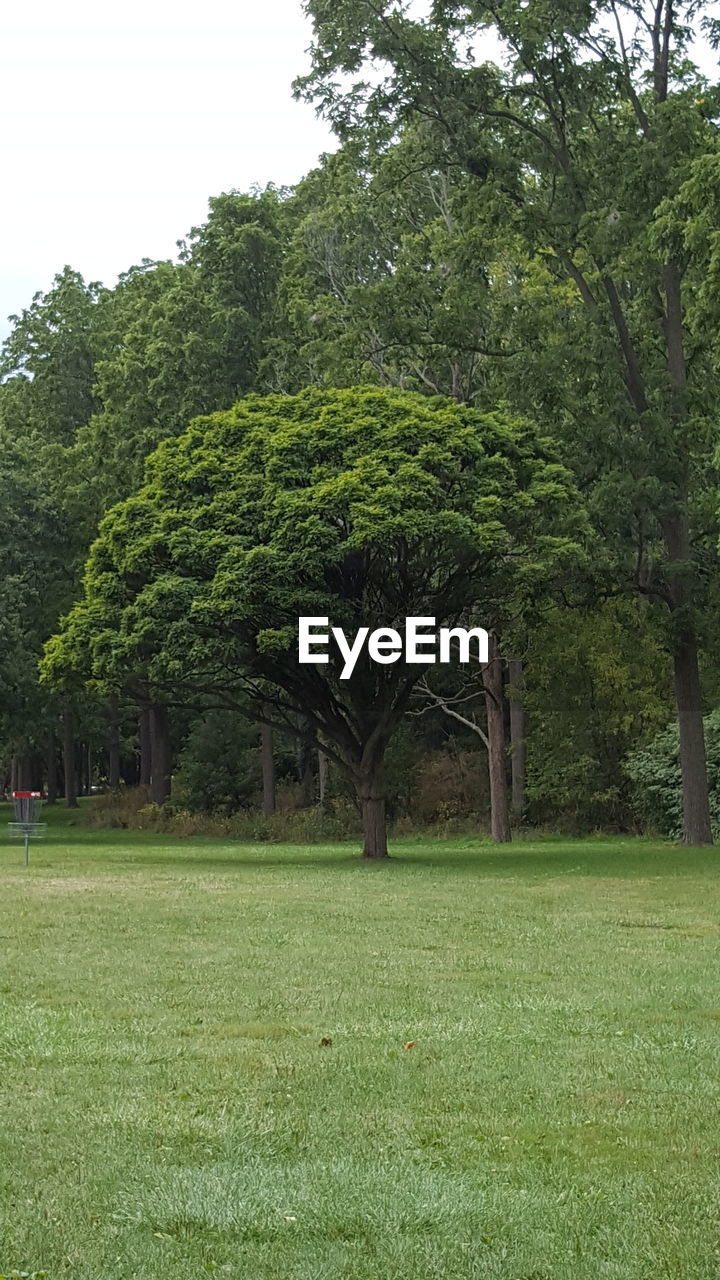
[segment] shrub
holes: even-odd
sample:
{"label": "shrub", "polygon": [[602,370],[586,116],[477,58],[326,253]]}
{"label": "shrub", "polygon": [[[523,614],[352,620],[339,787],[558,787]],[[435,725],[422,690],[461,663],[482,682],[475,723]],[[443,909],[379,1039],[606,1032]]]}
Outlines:
{"label": "shrub", "polygon": [[[678,725],[673,724],[654,737],[647,747],[633,752],[626,758],[625,769],[632,784],[632,799],[636,812],[646,828],[678,840],[682,833],[682,804]],[[720,837],[720,709],[716,709],[704,719],[710,798],[711,820],[715,836]]]}

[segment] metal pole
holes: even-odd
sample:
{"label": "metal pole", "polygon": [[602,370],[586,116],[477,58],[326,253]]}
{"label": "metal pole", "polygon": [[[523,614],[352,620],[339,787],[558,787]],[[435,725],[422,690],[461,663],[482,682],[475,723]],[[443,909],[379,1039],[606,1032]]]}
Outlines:
{"label": "metal pole", "polygon": [[27,866],[29,865],[29,833],[26,831],[24,834],[24,865]]}

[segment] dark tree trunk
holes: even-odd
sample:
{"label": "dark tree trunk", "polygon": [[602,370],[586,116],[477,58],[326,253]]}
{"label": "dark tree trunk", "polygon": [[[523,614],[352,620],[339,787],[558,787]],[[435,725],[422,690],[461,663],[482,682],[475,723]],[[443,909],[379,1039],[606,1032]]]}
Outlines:
{"label": "dark tree trunk", "polygon": [[120,729],[118,703],[117,694],[112,694],[109,699],[108,710],[107,750],[108,762],[108,782],[111,790],[118,790],[120,783]]}
{"label": "dark tree trunk", "polygon": [[21,754],[19,762],[19,789],[38,791],[42,790],[43,776],[43,761],[41,755],[33,750],[26,750]]}
{"label": "dark tree trunk", "polygon": [[58,791],[57,761],[55,735],[53,730],[50,730],[47,737],[46,754],[46,803],[53,806],[57,801]]}
{"label": "dark tree trunk", "polygon": [[34,789],[32,777],[32,767],[31,756],[29,752],[24,751],[17,756],[17,790],[27,790]]}
{"label": "dark tree trunk", "polygon": [[151,802],[161,806],[170,796],[171,784],[171,768],[169,726],[167,708],[161,704],[153,704],[150,711],[151,764],[150,797]]}
{"label": "dark tree trunk", "polygon": [[678,716],[683,808],[683,841],[690,845],[709,845],[713,843],[710,815],[701,692],[696,638],[693,629],[688,626],[675,640],[673,656],[675,693]]}
{"label": "dark tree trunk", "polygon": [[675,630],[673,641],[674,688],[678,716],[683,812],[683,841],[690,845],[709,845],[713,843],[711,825],[704,734],[702,696],[700,682],[696,634],[689,613],[688,604],[691,594],[687,568],[690,556],[689,524],[686,510],[682,510],[665,521],[664,534],[669,563],[679,566],[678,570],[668,575],[673,609],[685,613],[687,621]]}
{"label": "dark tree trunk", "polygon": [[[513,816],[518,820],[522,817],[525,807],[526,762],[526,748],[525,709],[522,701],[518,697],[514,696],[509,699],[510,715],[511,771],[511,804]],[[509,683],[519,694],[524,688],[523,668],[521,660],[510,660],[508,664]]]}
{"label": "dark tree trunk", "polygon": [[138,723],[139,747],[139,785],[150,788],[152,765],[151,720],[151,714],[149,706],[144,706],[139,710]]}
{"label": "dark tree trunk", "polygon": [[65,807],[73,809],[78,808],[77,790],[76,751],[73,708],[70,698],[65,697],[63,707],[63,758],[65,785]]}
{"label": "dark tree trunk", "polygon": [[19,771],[18,764],[18,755],[13,755],[11,765],[10,786],[11,792],[21,789],[18,782]]}
{"label": "dark tree trunk", "polygon": [[388,857],[386,822],[386,792],[382,761],[378,761],[367,769],[356,774],[355,779],[357,793],[361,809],[364,841],[363,857],[369,859],[380,859]]}
{"label": "dark tree trunk", "polygon": [[310,723],[305,723],[299,735],[298,770],[301,787],[301,803],[303,808],[313,807],[315,795],[314,753],[315,741],[315,731]]}
{"label": "dark tree trunk", "polygon": [[261,724],[260,729],[261,762],[262,778],[262,804],[264,816],[270,816],[276,812],[275,770],[273,750],[273,734],[271,726],[266,724]]}
{"label": "dark tree trunk", "polygon": [[[686,464],[678,485],[677,509],[664,520],[663,532],[669,567],[667,573],[672,609],[680,614],[680,625],[675,626],[673,636],[674,687],[678,716],[683,808],[683,840],[690,845],[712,845],[702,703],[696,635],[691,613],[694,596],[691,563],[689,508],[689,463]],[[683,437],[687,425],[686,362],[684,344],[682,296],[682,271],[678,264],[670,262],[664,266],[663,281],[665,297],[665,337],[668,369],[671,386],[671,411],[677,434]],[[660,61],[660,96],[663,101],[667,88],[667,43]],[[672,24],[672,7],[669,2],[666,12],[668,21]],[[656,93],[658,83],[656,58]]]}
{"label": "dark tree trunk", "polygon": [[327,794],[328,772],[328,757],[322,750],[318,749],[318,776],[319,804],[321,809],[325,807]]}
{"label": "dark tree trunk", "polygon": [[80,795],[84,796],[88,794],[87,775],[87,751],[83,743],[77,743],[76,748],[76,771],[78,791]]}
{"label": "dark tree trunk", "polygon": [[491,836],[494,842],[505,843],[511,840],[508,806],[505,739],[504,729],[502,673],[497,636],[491,631],[489,637],[488,663],[483,669],[483,681],[486,705],[491,817]]}

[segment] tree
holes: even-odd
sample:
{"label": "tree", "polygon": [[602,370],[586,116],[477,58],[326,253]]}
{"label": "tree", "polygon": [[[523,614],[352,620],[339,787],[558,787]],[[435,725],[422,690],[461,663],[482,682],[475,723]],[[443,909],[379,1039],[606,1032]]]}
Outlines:
{"label": "tree", "polygon": [[512,597],[518,607],[574,558],[582,519],[570,480],[549,442],[525,421],[392,390],[357,388],[344,391],[308,390],[294,397],[249,397],[227,412],[196,420],[183,436],[164,442],[148,462],[146,483],[139,493],[107,514],[86,569],[85,594],[47,650],[46,671],[57,674],[83,650],[95,675],[117,682],[140,670],[166,696],[203,695],[218,705],[255,704],[259,720],[295,730],[300,715],[316,730],[323,750],[351,777],[363,815],[366,858],[387,856],[383,755],[425,667],[414,663],[371,661],[365,648],[349,680],[340,676],[344,663],[331,651],[327,665],[298,663],[298,617],[326,617],[351,638],[361,627],[403,629],[405,617],[434,617],[438,626],[452,624],[471,608],[482,626]]}
{"label": "tree", "polygon": [[78,464],[91,470],[98,515],[140,485],[145,457],[167,436],[180,433],[192,417],[230,406],[241,395],[258,387],[258,368],[274,327],[277,284],[287,221],[280,193],[270,189],[250,195],[232,192],[211,199],[209,219],[181,242],[179,263],[145,261],[124,274],[103,309],[104,352],[96,367],[98,409],[79,438]]}
{"label": "tree", "polygon": [[[438,156],[449,156],[475,180],[483,214],[518,232],[535,270],[545,269],[560,314],[570,285],[584,308],[585,322],[564,345],[567,352],[580,335],[588,364],[596,368],[590,426],[575,442],[587,472],[594,474],[597,512],[619,536],[618,558],[630,569],[630,582],[666,609],[679,721],[685,841],[711,843],[698,656],[698,625],[704,602],[705,530],[698,517],[697,476],[706,473],[713,452],[708,377],[710,334],[688,348],[686,318],[693,278],[691,246],[658,234],[657,218],[686,181],[693,162],[717,150],[716,93],[686,58],[693,20],[704,6],[670,0],[584,3],[555,7],[509,1],[468,5],[446,0],[434,5],[427,20],[415,19],[391,2],[307,0],[315,25],[314,69],[298,88],[319,102],[343,137],[365,137],[368,149],[386,147],[406,122],[423,122],[429,145]],[[503,67],[476,63],[473,49],[491,27],[507,57]],[[367,61],[382,67],[381,75],[365,76],[348,89],[338,89],[337,72],[364,72]]]}
{"label": "tree", "polygon": [[[311,382],[344,387],[366,381],[452,397],[459,402],[479,403],[487,382],[487,359],[506,356],[489,337],[488,326],[497,324],[495,297],[507,248],[493,227],[478,227],[472,184],[451,164],[433,155],[421,131],[407,127],[399,141],[379,156],[367,156],[360,147],[347,144],[301,182],[292,198],[293,231],[285,260],[280,292],[285,314],[269,352],[266,376],[273,389],[294,390]],[[496,402],[486,396],[489,409]]]}
{"label": "tree", "polygon": [[103,292],[98,285],[86,285],[78,274],[65,267],[46,294],[36,294],[30,307],[12,319],[14,325],[0,353],[0,540],[4,569],[0,586],[0,682],[4,691],[0,718],[0,743],[6,756],[42,753],[52,782],[57,708],[38,687],[38,665],[43,643],[74,600],[89,539],[86,516],[67,499],[74,484],[68,458],[75,435],[97,405],[93,395],[94,363],[98,348],[97,316]]}

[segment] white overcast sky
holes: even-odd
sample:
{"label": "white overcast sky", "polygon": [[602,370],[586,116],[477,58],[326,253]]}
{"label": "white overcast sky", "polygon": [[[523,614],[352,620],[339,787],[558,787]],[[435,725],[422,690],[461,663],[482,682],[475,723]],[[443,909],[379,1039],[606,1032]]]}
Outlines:
{"label": "white overcast sky", "polygon": [[[173,257],[177,240],[205,219],[209,195],[271,181],[279,185],[297,181],[335,141],[310,107],[292,100],[291,80],[306,68],[311,31],[296,0],[135,0],[22,0],[5,4],[0,27],[0,161],[4,178],[0,209],[0,337],[7,332],[6,316],[29,304],[35,290],[48,288],[55,273],[68,263],[89,279],[112,284],[118,273],[144,258]],[[704,50],[704,70],[714,78],[715,57]]]}
{"label": "white overcast sky", "polygon": [[48,288],[55,273],[68,263],[87,278],[113,283],[118,273],[141,259],[175,256],[176,241],[206,217],[208,196],[272,181],[279,185],[297,181],[335,142],[310,107],[292,100],[291,80],[305,69],[311,34],[296,0],[115,0],[24,0],[4,6],[0,27],[0,161],[4,177],[0,209],[0,336],[7,332],[6,316],[29,304],[35,290]]}

